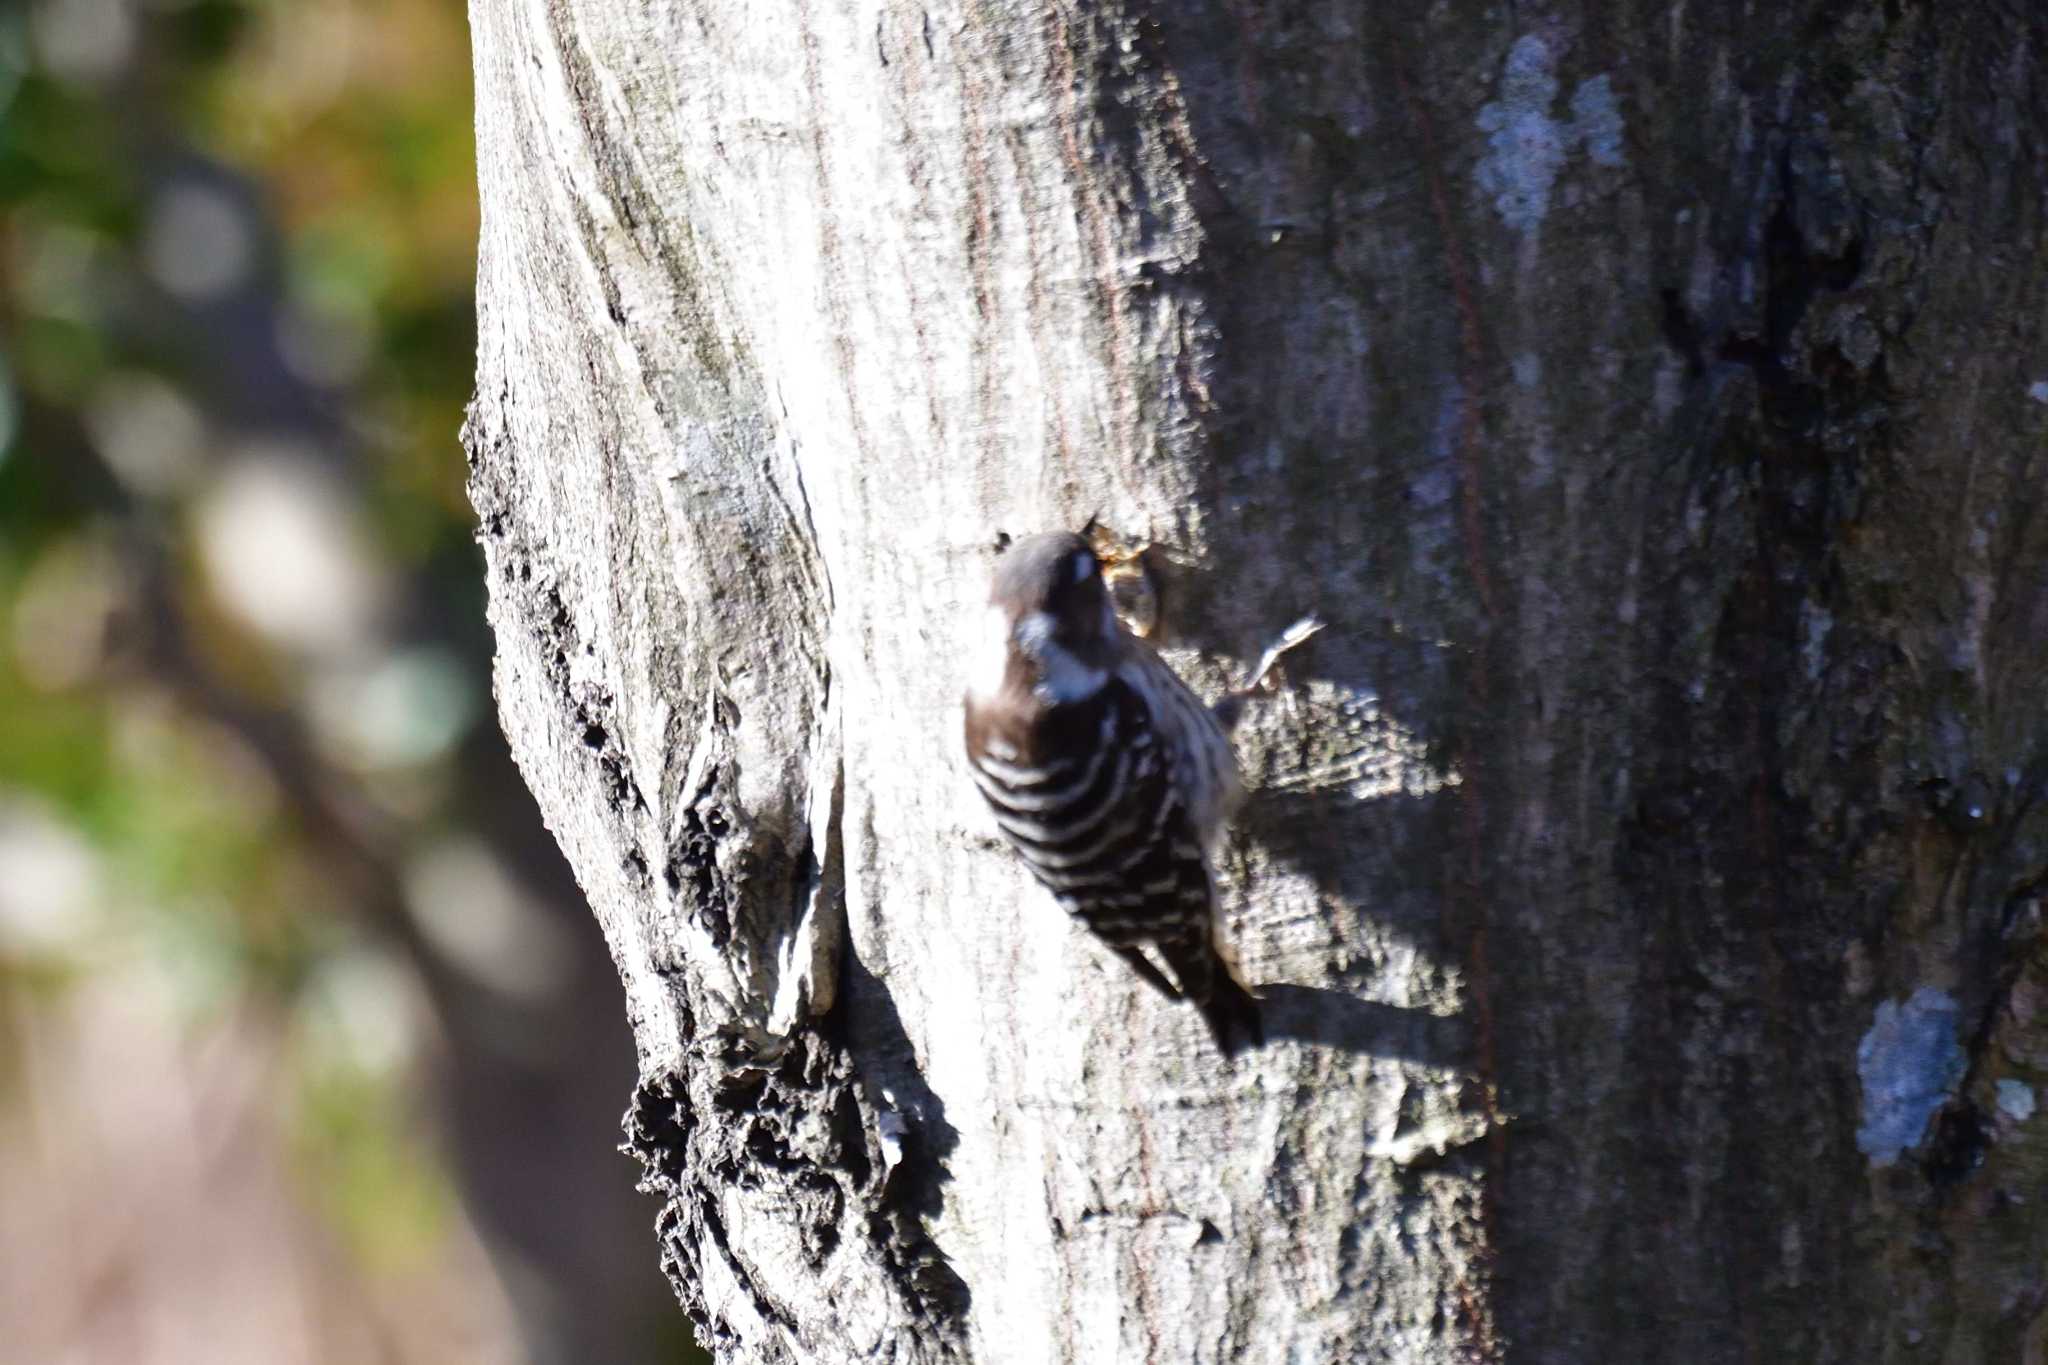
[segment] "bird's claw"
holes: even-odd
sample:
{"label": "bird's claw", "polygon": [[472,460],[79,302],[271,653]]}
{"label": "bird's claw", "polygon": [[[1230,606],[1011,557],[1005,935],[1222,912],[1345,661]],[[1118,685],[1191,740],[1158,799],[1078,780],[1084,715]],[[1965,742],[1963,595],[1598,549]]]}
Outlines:
{"label": "bird's claw", "polygon": [[1278,684],[1271,675],[1283,655],[1305,642],[1323,629],[1325,623],[1311,616],[1302,618],[1287,628],[1264,653],[1249,679],[1239,691],[1246,694],[1275,691]]}

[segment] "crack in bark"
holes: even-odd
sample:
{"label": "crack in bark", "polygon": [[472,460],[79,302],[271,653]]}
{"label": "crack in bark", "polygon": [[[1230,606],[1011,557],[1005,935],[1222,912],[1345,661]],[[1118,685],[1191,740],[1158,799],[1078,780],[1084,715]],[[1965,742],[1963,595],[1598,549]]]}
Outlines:
{"label": "crack in bark", "polygon": [[[716,1255],[760,1317],[806,1345],[808,1306],[781,1304],[769,1286],[793,1268],[780,1265],[766,1277],[746,1250],[735,1246],[720,1209],[721,1191],[760,1195],[753,1207],[773,1208],[792,1228],[805,1272],[823,1275],[837,1256],[860,1255],[877,1264],[894,1290],[897,1319],[882,1358],[936,1362],[963,1359],[968,1291],[925,1229],[922,1209],[933,1207],[944,1168],[924,1157],[887,1171],[879,1150],[878,1117],[864,1098],[850,1055],[823,1030],[806,1027],[771,1064],[696,1050],[687,1073],[643,1077],[625,1119],[626,1149],[643,1167],[642,1188],[664,1200],[656,1225],[665,1267],[688,1314],[711,1343],[732,1348],[742,1339],[704,1293],[706,1255]],[[755,1257],[770,1255],[769,1247],[753,1247]]]}

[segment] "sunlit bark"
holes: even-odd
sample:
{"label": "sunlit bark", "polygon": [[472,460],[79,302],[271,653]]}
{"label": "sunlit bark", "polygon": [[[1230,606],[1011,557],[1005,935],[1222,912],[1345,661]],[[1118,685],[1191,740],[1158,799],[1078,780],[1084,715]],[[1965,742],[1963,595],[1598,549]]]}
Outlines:
{"label": "sunlit bark", "polygon": [[[474,0],[484,212],[479,379],[467,439],[490,579],[504,725],[614,948],[643,1060],[630,1134],[663,1198],[662,1249],[698,1328],[728,1361],[2010,1360],[2036,1348],[2043,1295],[2038,916],[2048,764],[2048,520],[2038,515],[2044,429],[2044,27],[2031,10],[1812,3],[1733,14],[1719,6],[947,5]],[[1331,623],[1243,739],[1255,793],[1224,860],[1225,898],[1250,980],[1267,985],[1276,1042],[1238,1066],[1074,929],[998,847],[956,757],[960,676],[996,539],[1090,517],[1155,545],[1175,661],[1212,695],[1280,626],[1311,609]]]}

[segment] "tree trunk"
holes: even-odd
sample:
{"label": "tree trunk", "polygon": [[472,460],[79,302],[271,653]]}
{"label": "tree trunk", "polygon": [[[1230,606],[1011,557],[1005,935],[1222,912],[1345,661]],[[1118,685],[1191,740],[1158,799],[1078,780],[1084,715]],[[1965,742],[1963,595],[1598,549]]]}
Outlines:
{"label": "tree trunk", "polygon": [[[2009,1361],[2045,1358],[2048,972],[2038,901],[2048,882],[2048,530],[2039,491],[2047,424],[2048,19],[2035,7],[1833,3],[1512,7],[1190,4],[473,0],[483,198],[478,391],[466,435],[489,572],[504,726],[614,948],[643,1062],[628,1133],[660,1195],[664,1261],[703,1338],[727,1361]],[[1092,514],[1150,552],[1174,663],[1212,696],[1298,614],[1330,622],[1240,738],[1253,792],[1221,867],[1228,918],[1275,1041],[1236,1064],[1064,917],[998,842],[959,760],[959,693],[998,534],[1077,526]]]}

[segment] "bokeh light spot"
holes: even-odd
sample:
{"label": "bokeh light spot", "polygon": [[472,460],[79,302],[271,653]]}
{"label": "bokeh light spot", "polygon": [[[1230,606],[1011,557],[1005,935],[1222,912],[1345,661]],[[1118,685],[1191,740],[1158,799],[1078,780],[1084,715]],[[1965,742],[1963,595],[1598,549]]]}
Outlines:
{"label": "bokeh light spot", "polygon": [[170,187],[152,204],[146,228],[143,252],[150,273],[167,291],[193,301],[211,300],[232,290],[246,278],[253,262],[254,246],[251,226],[242,207],[221,191],[208,185],[185,183]]}
{"label": "bokeh light spot", "polygon": [[196,518],[201,554],[213,592],[228,609],[272,640],[310,654],[339,655],[361,647],[378,613],[381,577],[357,523],[357,510],[345,487],[323,470],[311,452],[283,441],[247,445],[202,499]]}
{"label": "bokeh light spot", "polygon": [[43,0],[32,10],[32,32],[35,53],[44,67],[61,80],[84,86],[98,86],[121,74],[133,59],[138,37],[135,15],[126,0]]}

